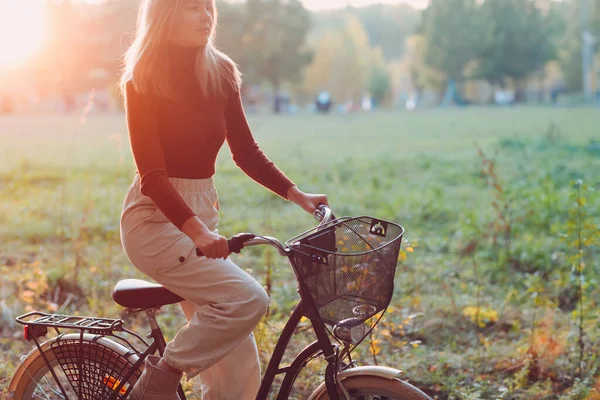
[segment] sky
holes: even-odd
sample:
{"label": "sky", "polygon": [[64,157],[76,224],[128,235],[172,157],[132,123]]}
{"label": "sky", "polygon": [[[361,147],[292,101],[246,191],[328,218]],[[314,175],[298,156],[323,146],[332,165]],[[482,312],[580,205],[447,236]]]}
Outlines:
{"label": "sky", "polygon": [[42,0],[11,0],[0,0],[0,67],[13,65],[25,59],[39,47],[42,42],[45,26],[45,20],[43,2]]}
{"label": "sky", "polygon": [[344,7],[348,5],[357,7],[366,6],[379,3],[390,4],[396,4],[407,3],[419,8],[424,8],[427,4],[428,0],[301,0],[304,4],[306,8],[313,10],[317,10],[330,9]]}
{"label": "sky", "polygon": [[[322,10],[340,8],[347,6],[361,7],[379,3],[388,4],[398,4],[407,3],[417,8],[425,8],[429,0],[301,0],[304,4],[306,8],[313,10]],[[104,0],[80,0],[78,1],[99,2]],[[242,0],[228,0],[231,1],[244,1]],[[7,1],[16,1],[14,0],[4,0]]]}

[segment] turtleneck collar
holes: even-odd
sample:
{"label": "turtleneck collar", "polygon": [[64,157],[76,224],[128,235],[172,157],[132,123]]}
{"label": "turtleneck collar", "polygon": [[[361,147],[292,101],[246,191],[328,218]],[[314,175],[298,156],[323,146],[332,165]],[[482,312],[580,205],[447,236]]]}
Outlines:
{"label": "turtleneck collar", "polygon": [[200,51],[200,47],[194,46],[185,46],[174,44],[168,44],[166,47],[166,53],[169,60],[170,61],[175,64],[186,65],[194,64],[199,51]]}
{"label": "turtleneck collar", "polygon": [[180,100],[185,101],[200,96],[199,88],[196,77],[196,58],[201,47],[184,46],[168,43],[165,49],[165,55],[167,58],[168,71],[169,79],[174,89],[182,99]]}

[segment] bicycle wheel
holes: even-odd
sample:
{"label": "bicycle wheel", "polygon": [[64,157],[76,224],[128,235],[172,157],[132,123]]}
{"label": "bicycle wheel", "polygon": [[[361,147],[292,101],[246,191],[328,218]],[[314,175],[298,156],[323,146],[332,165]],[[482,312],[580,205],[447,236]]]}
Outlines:
{"label": "bicycle wheel", "polygon": [[[27,356],[15,374],[9,386],[9,394],[16,400],[46,399],[51,400],[59,399],[86,400],[105,399],[109,397],[120,382],[122,371],[129,370],[137,358],[130,350],[112,340],[87,335],[81,343],[79,335],[65,335],[61,340],[60,350],[53,349],[51,344],[57,342],[52,340],[43,344],[42,349],[51,367],[49,367],[40,352],[36,349]],[[135,383],[142,373],[138,369],[124,386],[120,393],[116,395],[114,399],[123,399],[123,395],[127,389]],[[51,369],[55,372],[67,397],[63,395],[52,374]],[[69,359],[69,355],[77,355],[77,361]]]}
{"label": "bicycle wheel", "polygon": [[[392,379],[376,376],[356,376],[347,378],[342,382],[349,395],[350,400],[431,400],[431,398],[420,390],[405,382],[396,379]],[[329,395],[325,392],[316,400],[329,400]],[[345,399],[344,395],[340,389],[339,394],[341,399]]]}

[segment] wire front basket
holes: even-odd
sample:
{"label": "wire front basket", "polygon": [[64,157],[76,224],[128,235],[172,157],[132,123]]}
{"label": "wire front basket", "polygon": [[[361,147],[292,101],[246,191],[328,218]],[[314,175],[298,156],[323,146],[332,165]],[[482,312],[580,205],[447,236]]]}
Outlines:
{"label": "wire front basket", "polygon": [[[130,383],[124,384],[118,394],[114,392],[129,371],[131,366],[127,359],[115,351],[99,343],[82,343],[78,340],[67,339],[54,341],[51,346],[59,363],[74,391],[80,400],[92,400],[114,398],[123,399]],[[134,376],[139,377],[140,371],[135,371]]]}
{"label": "wire front basket", "polygon": [[286,242],[291,251],[290,259],[300,284],[301,297],[314,305],[319,317],[324,323],[334,326],[341,321],[351,318],[357,318],[364,321],[386,309],[391,300],[394,287],[394,277],[404,229],[398,224],[370,217],[345,218],[335,220],[306,232]]}

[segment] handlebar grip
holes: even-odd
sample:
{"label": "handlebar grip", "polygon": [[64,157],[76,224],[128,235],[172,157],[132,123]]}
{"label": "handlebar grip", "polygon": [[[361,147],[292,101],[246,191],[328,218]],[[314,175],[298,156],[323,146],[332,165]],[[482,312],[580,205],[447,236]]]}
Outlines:
{"label": "handlebar grip", "polygon": [[335,216],[334,216],[330,207],[324,204],[319,204],[316,208],[316,209],[313,213],[313,215],[317,221],[319,221],[321,225],[328,222],[333,219],[335,219]]}
{"label": "handlebar grip", "polygon": [[[246,233],[242,233],[234,236],[228,239],[227,238],[227,242],[230,253],[240,253],[242,248],[244,247],[244,243],[257,237],[253,234]],[[197,246],[195,250],[198,257],[204,256],[204,254]]]}

